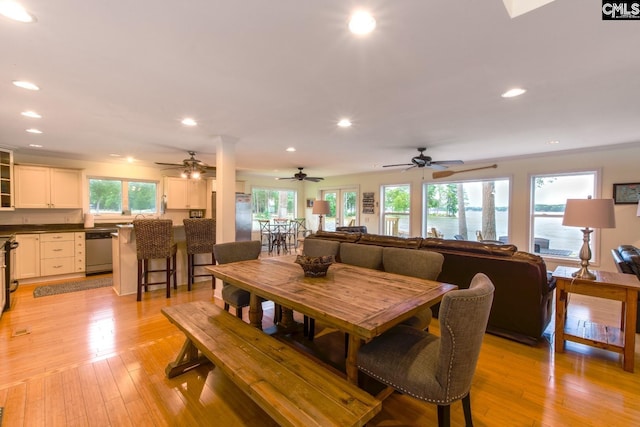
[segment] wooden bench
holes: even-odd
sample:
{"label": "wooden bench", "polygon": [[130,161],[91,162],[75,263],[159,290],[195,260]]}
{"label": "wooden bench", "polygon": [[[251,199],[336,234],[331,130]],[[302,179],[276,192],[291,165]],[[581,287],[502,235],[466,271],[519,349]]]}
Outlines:
{"label": "wooden bench", "polygon": [[187,339],[176,360],[167,366],[166,373],[169,378],[179,375],[203,363],[211,362],[226,375],[256,403],[282,426],[362,426],[381,410],[381,401],[296,350],[246,323],[209,302],[197,301],[163,308],[162,313],[186,335]]}

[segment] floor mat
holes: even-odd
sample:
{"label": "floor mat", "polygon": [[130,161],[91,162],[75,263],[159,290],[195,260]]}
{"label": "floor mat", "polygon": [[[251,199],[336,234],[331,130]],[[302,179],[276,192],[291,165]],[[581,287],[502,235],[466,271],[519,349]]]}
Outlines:
{"label": "floor mat", "polygon": [[34,298],[65,293],[112,286],[112,277],[102,278],[70,282],[51,285],[38,286],[34,290]]}

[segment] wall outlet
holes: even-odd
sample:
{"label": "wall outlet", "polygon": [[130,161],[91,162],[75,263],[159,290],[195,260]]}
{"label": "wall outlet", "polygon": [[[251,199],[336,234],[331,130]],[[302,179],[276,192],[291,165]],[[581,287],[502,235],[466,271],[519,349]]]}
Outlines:
{"label": "wall outlet", "polygon": [[23,224],[28,224],[29,222],[29,218],[27,217],[23,217],[22,220],[23,220]]}

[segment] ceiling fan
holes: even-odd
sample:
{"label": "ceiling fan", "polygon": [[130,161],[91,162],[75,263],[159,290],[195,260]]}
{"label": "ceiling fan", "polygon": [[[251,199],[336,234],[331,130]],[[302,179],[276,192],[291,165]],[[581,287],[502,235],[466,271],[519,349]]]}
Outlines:
{"label": "ceiling fan", "polygon": [[208,165],[202,161],[195,158],[196,153],[193,151],[187,151],[190,156],[188,159],[184,159],[181,163],[172,163],[154,162],[158,165],[168,166],[179,169],[182,169],[181,176],[184,178],[189,178],[198,179],[204,174],[208,172],[215,172],[216,168]]}
{"label": "ceiling fan", "polygon": [[410,166],[406,170],[416,167],[420,168],[429,167],[435,169],[442,170],[448,167],[445,165],[464,164],[463,160],[460,160],[433,161],[430,156],[425,156],[424,153],[426,146],[417,148],[420,154],[412,158],[410,163],[399,164],[383,165],[383,167],[387,167]]}
{"label": "ceiling fan", "polygon": [[318,182],[324,179],[325,178],[315,177],[308,177],[306,173],[303,173],[303,167],[298,167],[299,172],[295,173],[292,177],[285,177],[275,178],[278,180],[292,180],[305,181]]}

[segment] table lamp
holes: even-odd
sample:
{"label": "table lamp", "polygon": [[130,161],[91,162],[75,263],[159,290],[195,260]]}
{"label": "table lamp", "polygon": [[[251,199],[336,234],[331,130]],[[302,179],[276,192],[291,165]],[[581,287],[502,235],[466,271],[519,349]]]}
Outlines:
{"label": "table lamp", "polygon": [[581,230],[583,233],[583,244],[579,254],[581,261],[581,268],[573,274],[574,277],[582,279],[595,280],[596,276],[588,270],[589,262],[592,255],[589,244],[590,236],[593,230],[589,228],[615,228],[615,216],[613,199],[593,199],[590,197],[586,199],[567,199],[565,209],[562,225],[566,226],[585,227]]}
{"label": "table lamp", "polygon": [[323,231],[323,215],[330,214],[329,202],[325,200],[315,200],[312,209],[312,213],[319,215],[318,231]]}

